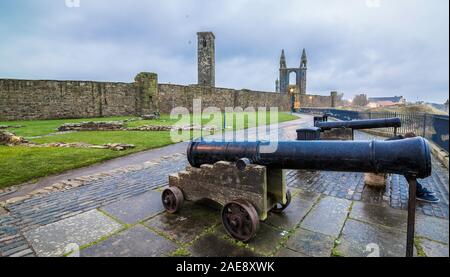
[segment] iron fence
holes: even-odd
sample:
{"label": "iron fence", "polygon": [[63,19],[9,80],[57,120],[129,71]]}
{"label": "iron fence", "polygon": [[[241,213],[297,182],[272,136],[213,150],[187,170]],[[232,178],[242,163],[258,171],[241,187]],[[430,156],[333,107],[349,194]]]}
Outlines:
{"label": "iron fence", "polygon": [[[407,113],[385,112],[365,112],[320,108],[303,108],[298,111],[305,113],[318,114],[328,113],[331,116],[340,120],[374,119],[379,118],[388,118],[397,117],[401,119],[402,123],[402,127],[398,128],[397,132],[400,134],[414,133],[430,140],[443,149],[448,153],[449,151],[449,116],[429,114],[425,113]],[[394,128],[381,128],[376,131],[388,135],[392,135],[394,132]]]}

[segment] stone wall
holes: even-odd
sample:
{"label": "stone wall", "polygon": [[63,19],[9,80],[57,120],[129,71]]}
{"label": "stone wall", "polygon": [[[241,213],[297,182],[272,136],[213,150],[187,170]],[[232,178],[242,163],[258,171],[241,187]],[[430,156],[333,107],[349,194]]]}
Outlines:
{"label": "stone wall", "polygon": [[104,82],[79,81],[23,80],[0,79],[0,120],[41,119],[93,117],[120,115],[131,115],[135,113],[137,100],[135,90],[133,84]]}
{"label": "stone wall", "polygon": [[159,107],[161,113],[169,113],[175,107],[185,107],[192,111],[193,99],[202,99],[202,109],[209,107],[217,107],[221,109],[228,107],[241,107],[244,109],[248,107],[253,107],[256,109],[259,107],[278,107],[280,111],[288,111],[290,108],[290,100],[288,95],[276,93],[245,90],[238,90],[223,88],[214,88],[194,85],[190,86],[185,86],[165,84],[159,84]]}
{"label": "stone wall", "polygon": [[334,107],[337,105],[339,105],[338,101],[337,96],[333,91],[330,96],[316,95],[300,95],[300,101],[301,107]]}
{"label": "stone wall", "polygon": [[[101,117],[106,116],[122,116],[150,114],[157,111],[161,113],[170,113],[173,107],[181,106],[192,110],[193,99],[202,99],[202,108],[215,107],[222,109],[226,107],[240,107],[244,108],[251,107],[278,107],[280,111],[290,111],[290,95],[270,92],[243,90],[238,90],[195,85],[187,86],[167,84],[158,84],[157,75],[152,73],[141,73],[136,76],[134,83],[126,83],[79,81],[29,80],[0,79],[0,120],[44,119]],[[321,96],[315,96],[313,102],[319,106],[330,106],[329,97]]]}

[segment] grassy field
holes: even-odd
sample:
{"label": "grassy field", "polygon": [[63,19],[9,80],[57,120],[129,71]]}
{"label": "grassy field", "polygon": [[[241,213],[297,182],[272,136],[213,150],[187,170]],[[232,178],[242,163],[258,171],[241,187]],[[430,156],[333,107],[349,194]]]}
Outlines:
{"label": "grassy field", "polygon": [[[104,131],[80,132],[49,135],[55,133],[57,128],[64,123],[72,123],[88,121],[104,121],[133,120],[126,123],[126,127],[136,127],[146,125],[174,125],[178,122],[167,115],[162,115],[160,120],[141,121],[131,117],[119,117],[59,120],[16,121],[0,122],[0,125],[17,126],[24,126],[20,128],[11,128],[10,131],[20,136],[24,136],[31,141],[37,143],[64,142],[81,142],[98,145],[109,143],[119,143],[134,144],[136,148],[123,151],[102,150],[94,149],[60,148],[31,148],[18,146],[12,147],[0,146],[0,189],[10,186],[19,184],[57,173],[94,164],[103,161],[150,149],[162,147],[173,143],[170,137],[170,132],[110,131]],[[244,124],[237,124],[232,115],[228,115],[226,124],[234,129],[241,129],[260,125],[254,114],[245,119]],[[298,118],[288,113],[278,113],[278,123]],[[269,121],[269,114],[266,114],[266,124],[277,123]],[[201,123],[207,126],[210,120],[202,119]],[[191,118],[195,122],[201,122],[196,118]],[[236,117],[243,116],[239,113]]]}

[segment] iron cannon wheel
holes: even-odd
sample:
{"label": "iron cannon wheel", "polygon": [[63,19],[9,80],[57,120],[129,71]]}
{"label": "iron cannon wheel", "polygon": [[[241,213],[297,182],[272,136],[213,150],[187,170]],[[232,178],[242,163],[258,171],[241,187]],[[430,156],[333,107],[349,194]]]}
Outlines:
{"label": "iron cannon wheel", "polygon": [[223,207],[222,212],[222,222],[228,234],[234,238],[240,241],[246,242],[252,239],[256,233],[259,226],[259,217],[257,212],[253,205],[249,202],[245,200],[235,200],[228,203]]}
{"label": "iron cannon wheel", "polygon": [[286,204],[280,204],[282,203],[275,204],[277,205],[270,210],[270,211],[274,213],[282,213],[290,204],[292,199],[290,190],[288,190],[286,194],[286,198],[287,200]]}
{"label": "iron cannon wheel", "polygon": [[181,208],[183,204],[184,200],[184,197],[182,191],[177,187],[170,187],[166,189],[165,189],[162,194],[162,202],[164,207],[168,213],[173,213],[171,214],[178,212]]}

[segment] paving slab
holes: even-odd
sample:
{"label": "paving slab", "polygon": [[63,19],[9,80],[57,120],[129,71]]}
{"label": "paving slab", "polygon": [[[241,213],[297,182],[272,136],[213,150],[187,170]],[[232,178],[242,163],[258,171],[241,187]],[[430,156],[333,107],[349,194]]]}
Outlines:
{"label": "paving slab", "polygon": [[155,257],[168,256],[176,250],[179,246],[175,243],[163,237],[158,235],[142,225],[137,225],[125,231],[115,235],[108,239],[92,246],[81,251],[81,256],[86,257]]}
{"label": "paving slab", "polygon": [[[260,222],[258,231],[255,236],[248,242],[244,244],[251,248],[256,252],[264,256],[269,256],[274,254],[282,241],[289,233],[273,227],[264,223]],[[222,224],[218,229],[218,233],[225,237],[232,239],[228,234]]]}
{"label": "paving slab", "polygon": [[320,194],[303,190],[299,190],[299,193],[295,195],[290,204],[288,208],[280,214],[273,213],[269,213],[268,219],[265,222],[268,224],[283,230],[290,230],[296,227],[310,210],[314,204],[320,196]]}
{"label": "paving slab", "polygon": [[367,223],[378,224],[397,229],[406,232],[407,224],[407,211],[403,210],[394,209],[390,207],[370,204],[361,202],[355,202],[353,206],[350,214],[350,218],[365,222]]}
{"label": "paving slab", "polygon": [[95,209],[93,210],[44,226],[40,227],[25,233],[26,239],[30,242],[38,256],[49,256],[51,257],[64,255],[66,246],[73,243],[77,244],[79,246],[87,245],[120,230],[123,226]]}
{"label": "paving slab", "polygon": [[449,246],[447,245],[432,241],[425,239],[420,239],[420,244],[422,247],[424,252],[427,257],[449,257]]}
{"label": "paving slab", "polygon": [[339,239],[340,243],[337,247],[337,252],[342,255],[348,257],[365,257],[372,255],[383,257],[404,257],[406,253],[406,233],[400,231],[396,229],[349,219],[347,220],[343,230],[342,235]]}
{"label": "paving slab", "polygon": [[348,213],[352,201],[333,197],[325,197],[321,199],[316,205],[303,221],[300,226],[305,229],[312,231],[321,233],[327,235],[336,237],[339,235]]}
{"label": "paving slab", "polygon": [[258,231],[255,236],[252,240],[248,242],[248,246],[254,249],[257,253],[261,253],[263,255],[268,256],[274,254],[274,253],[281,242],[281,240],[285,238],[288,234],[288,232],[280,230],[263,223],[260,223]]}
{"label": "paving slab", "polygon": [[144,225],[163,233],[181,243],[189,243],[196,239],[199,236],[208,228],[220,223],[220,213],[217,211],[207,207],[189,202],[185,202],[185,204],[179,213],[175,214],[163,213],[145,222]]}
{"label": "paving slab", "polygon": [[259,255],[246,248],[237,245],[228,240],[221,237],[224,236],[220,233],[210,233],[203,236],[192,245],[188,250],[192,256],[197,257],[258,257]]}
{"label": "paving slab", "polygon": [[138,196],[130,198],[111,204],[101,208],[101,210],[116,218],[122,222],[129,224],[135,224],[144,220],[152,217],[164,211],[161,199],[161,193],[157,191],[151,191],[142,194]]}
{"label": "paving slab", "polygon": [[446,244],[449,244],[449,220],[428,216],[422,215],[418,215],[416,219],[416,235],[418,236],[427,238],[436,241]]}
{"label": "paving slab", "polygon": [[288,248],[282,248],[273,256],[278,257],[310,257],[302,253],[297,252]]}
{"label": "paving slab", "polygon": [[292,236],[288,241],[286,245],[290,249],[303,254],[307,256],[318,257],[330,257],[334,244],[335,239],[333,237],[329,236],[319,233],[299,228]]}

